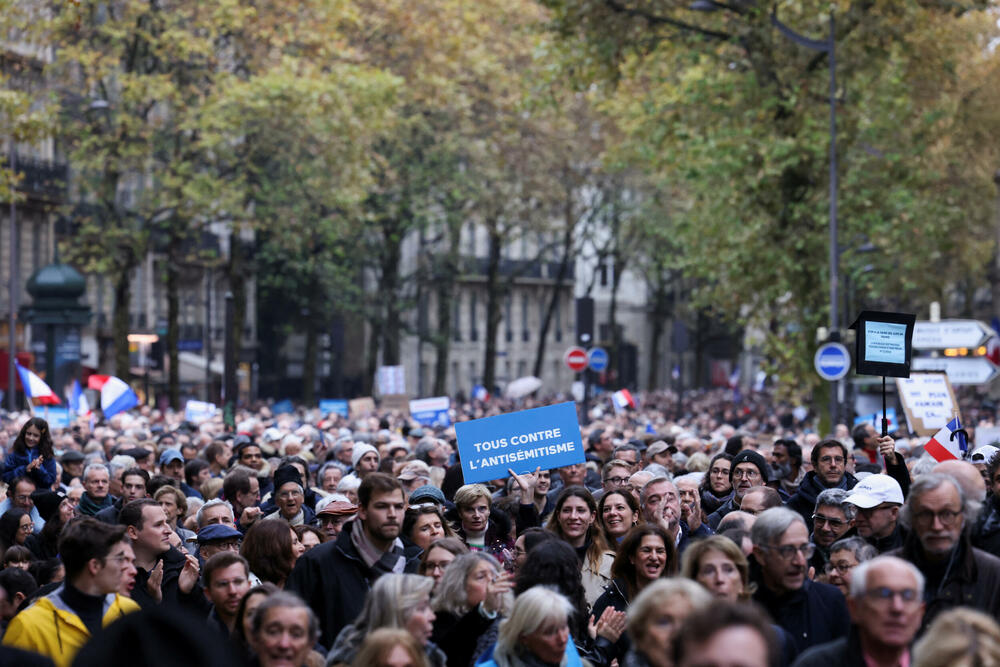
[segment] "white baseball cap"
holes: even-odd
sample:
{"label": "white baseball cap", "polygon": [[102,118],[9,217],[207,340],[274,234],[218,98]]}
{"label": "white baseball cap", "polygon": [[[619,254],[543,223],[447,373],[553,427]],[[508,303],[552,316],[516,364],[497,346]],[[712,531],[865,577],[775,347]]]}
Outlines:
{"label": "white baseball cap", "polygon": [[883,474],[873,474],[858,483],[852,490],[846,501],[864,509],[869,509],[886,502],[900,504],[904,504],[904,497],[899,483],[890,476]]}
{"label": "white baseball cap", "polygon": [[974,450],[969,458],[972,463],[989,463],[993,457],[1000,449],[991,445],[984,445]]}

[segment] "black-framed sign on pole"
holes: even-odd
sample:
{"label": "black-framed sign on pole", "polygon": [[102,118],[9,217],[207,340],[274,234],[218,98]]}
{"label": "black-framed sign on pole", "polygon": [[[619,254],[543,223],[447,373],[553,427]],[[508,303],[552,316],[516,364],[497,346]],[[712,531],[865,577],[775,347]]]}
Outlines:
{"label": "black-framed sign on pole", "polygon": [[882,436],[888,435],[888,421],[886,415],[886,377],[909,378],[912,355],[912,339],[916,316],[914,314],[871,311],[862,311],[850,328],[856,331],[855,370],[858,375],[875,375],[882,376]]}

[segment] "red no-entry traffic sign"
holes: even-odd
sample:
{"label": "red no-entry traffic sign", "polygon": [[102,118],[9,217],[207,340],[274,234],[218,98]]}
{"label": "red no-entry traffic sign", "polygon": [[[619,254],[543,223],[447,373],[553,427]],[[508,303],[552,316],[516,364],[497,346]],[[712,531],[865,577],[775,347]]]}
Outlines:
{"label": "red no-entry traffic sign", "polygon": [[569,369],[574,372],[581,372],[588,366],[588,356],[586,351],[582,347],[574,346],[567,349],[564,355],[564,361]]}

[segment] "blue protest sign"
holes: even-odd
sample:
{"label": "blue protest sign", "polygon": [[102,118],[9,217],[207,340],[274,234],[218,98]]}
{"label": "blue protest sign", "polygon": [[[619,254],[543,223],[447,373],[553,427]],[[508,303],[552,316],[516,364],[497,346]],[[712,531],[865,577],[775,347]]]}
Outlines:
{"label": "blue protest sign", "polygon": [[533,471],[540,466],[543,471],[585,461],[575,403],[567,402],[559,404],[458,423],[455,427],[465,484],[480,482],[508,477],[508,468],[518,473]]}
{"label": "blue protest sign", "polygon": [[321,413],[325,416],[331,414],[336,414],[345,418],[349,418],[349,402],[345,399],[321,399],[319,402],[319,408]]}
{"label": "blue protest sign", "polygon": [[68,409],[64,407],[32,406],[32,415],[44,419],[48,422],[50,428],[69,428],[71,424],[70,414]]}
{"label": "blue protest sign", "polygon": [[197,424],[199,424],[211,418],[216,414],[217,406],[213,403],[196,400],[189,400],[185,405],[185,420]]}
{"label": "blue protest sign", "polygon": [[294,407],[290,399],[284,399],[273,404],[271,410],[274,415],[294,413]]}
{"label": "blue protest sign", "polygon": [[[877,412],[859,416],[854,419],[854,426],[863,423],[871,423],[876,430],[880,429],[879,422],[882,413]],[[889,423],[888,427],[890,432],[896,430],[899,426],[895,408],[888,408],[886,412],[886,417]]]}
{"label": "blue protest sign", "polygon": [[411,417],[421,425],[433,427],[438,426],[446,427],[451,425],[450,412],[450,398],[446,396],[429,398],[412,400],[408,403]]}

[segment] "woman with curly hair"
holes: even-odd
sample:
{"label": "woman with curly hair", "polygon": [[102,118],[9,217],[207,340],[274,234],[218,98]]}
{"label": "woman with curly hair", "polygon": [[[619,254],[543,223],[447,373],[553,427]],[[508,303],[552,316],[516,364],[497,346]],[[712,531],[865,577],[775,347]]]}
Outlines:
{"label": "woman with curly hair", "polygon": [[584,486],[569,486],[560,493],[546,527],[576,550],[580,566],[588,605],[593,605],[611,579],[611,569],[615,554],[609,548],[597,523],[597,505],[591,493]]}
{"label": "woman with curly hair", "polygon": [[300,552],[295,544],[298,540],[288,523],[281,520],[261,520],[254,523],[247,532],[240,548],[240,553],[250,564],[250,580],[252,584],[271,583],[282,589]]}
{"label": "woman with curly hair", "polygon": [[6,458],[0,479],[8,484],[18,477],[26,476],[33,480],[39,489],[50,489],[57,479],[57,472],[49,426],[44,419],[33,417],[24,424],[13,443],[11,452]]}
{"label": "woman with curly hair", "polygon": [[[612,567],[614,579],[594,605],[593,614],[598,617],[609,607],[624,613],[642,590],[658,579],[669,576],[677,571],[677,559],[673,541],[661,526],[654,524],[643,524],[630,530],[622,540]],[[616,643],[616,657],[621,661],[630,647],[628,637],[624,634]]]}

